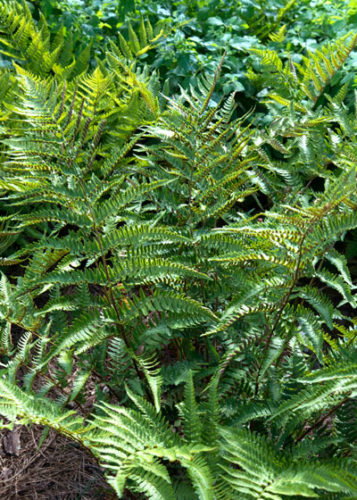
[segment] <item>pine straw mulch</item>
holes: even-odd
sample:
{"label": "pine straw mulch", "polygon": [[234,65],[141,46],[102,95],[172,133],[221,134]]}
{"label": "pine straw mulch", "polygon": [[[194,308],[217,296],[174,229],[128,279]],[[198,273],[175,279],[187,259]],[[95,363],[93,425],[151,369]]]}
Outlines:
{"label": "pine straw mulch", "polygon": [[39,450],[38,445],[44,428],[40,426],[25,427],[16,425],[14,431],[4,430],[0,432],[0,500],[113,500],[117,498],[105,482],[103,472],[94,459],[88,452],[75,443],[63,436],[51,431]]}

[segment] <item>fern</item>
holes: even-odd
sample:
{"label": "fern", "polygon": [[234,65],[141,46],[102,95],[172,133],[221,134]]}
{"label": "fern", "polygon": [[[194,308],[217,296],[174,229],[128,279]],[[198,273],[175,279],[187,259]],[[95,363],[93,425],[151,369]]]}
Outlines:
{"label": "fern", "polygon": [[[6,0],[2,5],[0,11],[0,39],[1,53],[11,59],[20,60],[26,69],[39,76],[44,77],[51,72],[58,75],[63,78],[73,78],[82,73],[87,69],[90,55],[90,47],[84,50],[78,55],[76,60],[73,53],[73,48],[65,39],[63,27],[57,35],[55,40],[51,40],[46,20],[42,15],[38,26],[35,22],[26,3],[21,3],[10,0]],[[61,64],[61,60],[66,60],[65,65]]]}
{"label": "fern", "polygon": [[[159,77],[140,63],[140,57],[159,40],[147,21],[142,20],[138,29],[129,26],[128,39],[122,38],[92,70],[85,70],[85,58],[63,62],[60,34],[54,48],[43,20],[36,24],[26,7],[7,1],[1,8],[1,42],[14,62],[1,78],[5,88],[0,97],[1,140],[0,325],[0,414],[9,422],[42,424],[53,428],[86,447],[105,469],[108,482],[120,498],[130,494],[152,499],[204,499],[314,497],[339,499],[357,496],[355,454],[356,338],[356,286],[343,247],[346,234],[356,229],[355,117],[344,105],[346,90],[327,98],[329,83],[355,45],[355,37],[345,37],[308,55],[295,71],[273,51],[252,50],[273,73],[277,85],[266,104],[280,113],[268,128],[254,122],[253,112],[240,116],[235,94],[216,104],[217,83],[223,60],[213,78],[203,78],[193,87],[168,100],[159,94]],[[267,27],[259,14],[253,23],[261,37],[280,43],[285,31],[280,24],[293,3],[289,1]]]}

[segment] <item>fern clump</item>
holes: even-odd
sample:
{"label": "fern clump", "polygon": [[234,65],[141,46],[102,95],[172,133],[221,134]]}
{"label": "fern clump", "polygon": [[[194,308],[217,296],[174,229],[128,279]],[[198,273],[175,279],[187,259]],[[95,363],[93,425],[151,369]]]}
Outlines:
{"label": "fern clump", "polygon": [[[346,234],[357,228],[355,115],[345,103],[345,91],[329,97],[327,85],[355,45],[356,37],[343,37],[334,44],[307,55],[297,72],[274,53],[255,52],[282,77],[264,104],[280,114],[268,128],[254,121],[253,112],[240,116],[236,93],[217,103],[214,94],[223,59],[214,77],[202,78],[197,85],[170,99],[163,95],[157,75],[134,60],[156,40],[143,20],[139,37],[133,32],[92,68],[71,69],[59,62],[60,46],[51,46],[44,19],[37,25],[25,7],[6,2],[1,10],[2,43],[12,47],[25,30],[16,50],[25,51],[23,60],[9,50],[12,66],[1,71],[1,151],[0,414],[6,419],[2,425],[37,423],[57,430],[90,450],[106,472],[108,481],[120,499],[129,492],[152,499],[283,499],[287,497],[352,498],[357,496],[355,411],[356,387],[356,285],[341,247]],[[95,404],[88,402],[89,386],[95,389]],[[33,56],[34,38],[41,48]],[[51,57],[47,66],[39,58]]]}

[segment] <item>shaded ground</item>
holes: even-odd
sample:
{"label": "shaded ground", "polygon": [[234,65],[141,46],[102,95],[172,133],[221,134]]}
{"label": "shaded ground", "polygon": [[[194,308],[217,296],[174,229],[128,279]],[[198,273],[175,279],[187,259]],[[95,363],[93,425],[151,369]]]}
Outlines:
{"label": "shaded ground", "polygon": [[44,428],[38,426],[26,427],[18,426],[12,432],[7,430],[0,431],[0,500],[99,500],[113,500],[117,497],[110,491],[104,480],[103,473],[93,458],[75,443],[62,436],[51,431],[40,449],[37,448]]}

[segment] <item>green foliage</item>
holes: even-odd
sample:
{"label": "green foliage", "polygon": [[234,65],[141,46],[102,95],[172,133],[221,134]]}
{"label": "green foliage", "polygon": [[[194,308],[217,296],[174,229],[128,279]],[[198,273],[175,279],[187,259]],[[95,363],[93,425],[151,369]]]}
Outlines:
{"label": "green foliage", "polygon": [[[177,1],[165,0],[158,2],[136,0],[132,1],[74,0],[44,0],[28,2],[37,19],[43,11],[48,22],[51,32],[56,33],[62,25],[73,38],[76,50],[80,50],[81,45],[84,41],[93,45],[93,55],[102,57],[109,39],[119,46],[119,38],[129,41],[131,25],[138,37],[143,18],[151,24],[158,34],[162,29],[164,34],[152,52],[141,54],[140,58],[160,72],[161,76],[170,83],[170,92],[176,92],[179,84],[187,89],[190,84],[196,85],[197,79],[203,72],[214,73],[224,49],[227,53],[218,87],[227,95],[235,90],[240,92],[240,104],[246,112],[254,102],[256,94],[263,89],[247,78],[247,66],[253,65],[255,70],[259,68],[249,56],[249,49],[253,48],[277,50],[284,59],[300,63],[306,49],[313,53],[320,43],[332,41],[356,28],[356,10],[352,3],[345,0],[326,2],[319,0],[269,0],[181,0]],[[345,69],[334,78],[332,84],[337,90],[340,82],[353,79],[349,69],[353,69],[354,59],[350,58]]]}
{"label": "green foliage", "polygon": [[[135,19],[92,69],[82,65],[75,44],[65,50],[66,37],[53,45],[46,21],[36,22],[26,7],[7,1],[1,8],[1,43],[11,64],[1,68],[0,267],[0,411],[4,426],[34,423],[51,427],[87,448],[101,464],[115,493],[122,499],[129,493],[139,498],[225,500],[234,498],[283,500],[288,497],[345,499],[357,497],[356,444],[357,336],[355,276],[343,250],[357,227],[356,170],[356,112],[346,84],[335,93],[333,83],[353,50],[357,37],[346,34],[304,55],[300,64],[283,56],[270,45],[256,47],[247,55],[256,67],[249,72],[250,78],[264,88],[261,105],[267,109],[268,128],[259,113],[242,113],[234,93],[220,99],[219,84],[227,59],[222,58],[214,75],[198,78],[195,85],[167,97],[152,66],[142,64],[159,50],[147,19],[136,30]],[[282,44],[287,31],[279,25],[298,2],[273,3],[270,11],[260,2],[258,12],[243,11],[249,31],[263,43]],[[193,2],[178,2],[192,16],[201,6]],[[71,63],[60,58],[61,50],[70,55]]]}
{"label": "green foliage", "polygon": [[0,9],[0,53],[11,59],[23,62],[26,69],[41,77],[46,77],[50,72],[66,78],[73,78],[87,69],[90,56],[90,46],[79,53],[75,61],[71,39],[65,39],[63,28],[59,30],[55,37],[51,36],[46,19],[42,16],[37,24],[34,20],[26,4],[19,4],[15,1],[10,0],[3,3]]}

